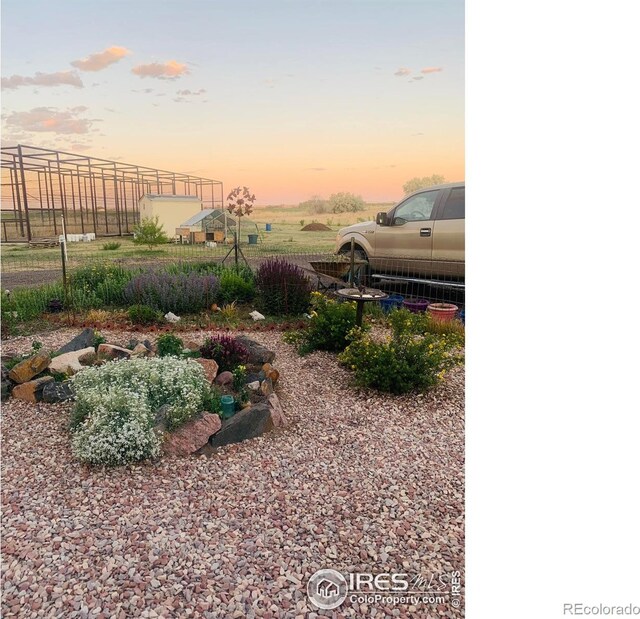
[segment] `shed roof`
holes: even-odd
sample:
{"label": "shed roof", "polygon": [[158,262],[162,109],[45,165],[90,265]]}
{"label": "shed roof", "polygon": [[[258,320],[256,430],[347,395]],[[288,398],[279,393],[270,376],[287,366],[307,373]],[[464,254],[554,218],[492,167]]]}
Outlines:
{"label": "shed roof", "polygon": [[[224,211],[217,209],[203,209],[194,215],[182,224],[181,223],[181,227],[186,227],[195,225],[200,222],[209,217],[212,217],[216,219],[224,218]],[[227,214],[227,222],[231,225],[235,225],[235,220]]]}

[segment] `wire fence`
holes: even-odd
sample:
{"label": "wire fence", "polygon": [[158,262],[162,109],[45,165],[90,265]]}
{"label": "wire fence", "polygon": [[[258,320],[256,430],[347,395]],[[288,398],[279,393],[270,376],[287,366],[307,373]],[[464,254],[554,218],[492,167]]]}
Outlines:
{"label": "wire fence", "polygon": [[[381,290],[398,302],[427,300],[431,302],[450,302],[464,308],[464,265],[460,263],[434,263],[411,256],[384,257],[365,260],[356,254],[352,265],[350,255],[335,255],[334,240],[330,237],[301,242],[271,242],[209,245],[201,244],[170,244],[147,249],[136,246],[128,239],[99,239],[91,242],[66,243],[66,253],[63,244],[50,247],[10,246],[2,245],[2,290],[10,290],[58,282],[63,278],[63,254],[66,274],[70,275],[79,268],[99,264],[115,264],[124,268],[146,271],[161,270],[170,265],[206,262],[223,263],[228,266],[245,263],[255,272],[266,259],[277,258],[286,260],[302,268],[315,289],[327,291],[348,287],[352,284]],[[104,249],[110,245],[114,249]]]}

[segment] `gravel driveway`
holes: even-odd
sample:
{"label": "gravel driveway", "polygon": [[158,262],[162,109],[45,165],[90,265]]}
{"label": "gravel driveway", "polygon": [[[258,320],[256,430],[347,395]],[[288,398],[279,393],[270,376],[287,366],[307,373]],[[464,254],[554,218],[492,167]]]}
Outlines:
{"label": "gravel driveway", "polygon": [[[3,617],[294,617],[463,617],[463,611],[449,602],[424,605],[352,602],[349,598],[336,611],[315,611],[307,599],[306,582],[316,570],[330,567],[342,572],[398,572],[422,575],[425,580],[459,569],[464,585],[464,369],[453,369],[438,389],[421,397],[384,396],[355,390],[349,383],[350,376],[330,354],[317,353],[301,359],[276,333],[251,335],[277,351],[275,364],[281,373],[279,392],[290,426],[268,435],[222,449],[212,458],[164,458],[158,462],[115,469],[91,469],[72,460],[66,431],[67,405],[27,404],[12,400],[2,409]],[[77,331],[61,331],[37,337],[48,347],[67,341]],[[32,338],[16,338],[4,347],[26,351]],[[126,343],[130,335],[105,333],[111,341]],[[183,339],[203,339],[200,334],[180,334]]]}

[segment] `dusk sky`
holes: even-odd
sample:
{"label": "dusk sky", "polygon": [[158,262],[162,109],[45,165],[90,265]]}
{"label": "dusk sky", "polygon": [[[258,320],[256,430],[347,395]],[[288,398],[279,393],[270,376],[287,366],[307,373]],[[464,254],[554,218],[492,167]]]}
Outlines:
{"label": "dusk sky", "polygon": [[324,198],[337,191],[351,191],[370,201],[395,201],[401,197],[403,182],[415,176],[442,174],[449,181],[464,180],[464,4],[461,0],[299,1],[168,1],[4,0],[2,4],[2,145],[26,144],[69,151],[222,180],[226,191],[237,185],[248,185],[262,204],[293,204],[320,193]]}

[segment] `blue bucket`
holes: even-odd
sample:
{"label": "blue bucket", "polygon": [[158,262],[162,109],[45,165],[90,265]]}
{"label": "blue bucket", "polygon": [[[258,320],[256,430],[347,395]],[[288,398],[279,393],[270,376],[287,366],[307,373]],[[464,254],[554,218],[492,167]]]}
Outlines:
{"label": "blue bucket", "polygon": [[269,232],[272,230],[272,224],[270,223],[266,223],[265,228],[266,231]]}
{"label": "blue bucket", "polygon": [[380,300],[379,302],[382,308],[385,313],[389,313],[392,309],[396,309],[400,307],[404,301],[404,297],[400,295],[391,295],[385,299]]}

